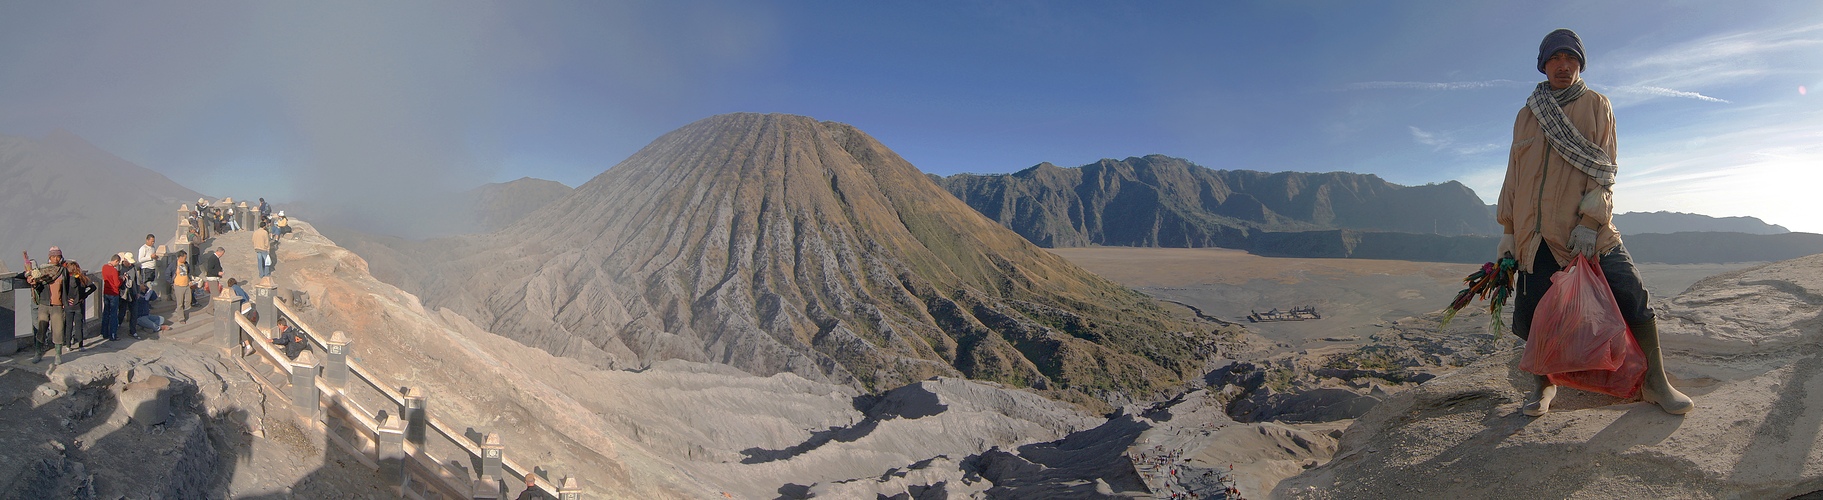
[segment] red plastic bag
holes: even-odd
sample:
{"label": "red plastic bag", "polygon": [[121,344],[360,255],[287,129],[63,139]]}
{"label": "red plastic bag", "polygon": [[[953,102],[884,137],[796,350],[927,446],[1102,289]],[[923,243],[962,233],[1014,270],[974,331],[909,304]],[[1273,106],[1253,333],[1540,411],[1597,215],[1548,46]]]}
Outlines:
{"label": "red plastic bag", "polygon": [[1600,267],[1585,256],[1578,255],[1568,268],[1552,276],[1552,287],[1541,299],[1535,312],[1519,367],[1531,373],[1548,375],[1555,384],[1623,397],[1634,396],[1644,375],[1644,356],[1626,325]]}
{"label": "red plastic bag", "polygon": [[1642,384],[1646,369],[1643,351],[1632,337],[1630,330],[1624,341],[1627,348],[1620,367],[1614,370],[1589,370],[1559,373],[1546,375],[1554,385],[1607,394],[1624,399],[1636,397]]}

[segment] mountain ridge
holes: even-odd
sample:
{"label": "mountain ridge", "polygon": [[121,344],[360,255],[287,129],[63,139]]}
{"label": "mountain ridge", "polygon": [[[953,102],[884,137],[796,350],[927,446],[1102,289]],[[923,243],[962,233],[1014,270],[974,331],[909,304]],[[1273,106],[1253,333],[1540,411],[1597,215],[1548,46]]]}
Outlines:
{"label": "mountain ridge", "polygon": [[1490,210],[1471,189],[1455,181],[1421,186],[1399,186],[1371,174],[1340,172],[1316,173],[1210,169],[1185,160],[1157,154],[1118,160],[1106,159],[1079,167],[1063,168],[1046,162],[1009,174],[960,174],[939,178],[945,189],[994,220],[1045,247],[1099,245],[1243,248],[1248,237],[1259,232],[1289,232],[1338,229],[1445,234],[1497,234]]}
{"label": "mountain ridge", "polygon": [[1767,235],[1793,232],[1780,225],[1767,223],[1756,217],[1745,216],[1719,217],[1690,213],[1663,211],[1654,212],[1631,212],[1616,214],[1613,219],[1614,225],[1625,235],[1654,233],[1661,234],[1684,232],[1730,232]]}
{"label": "mountain ridge", "polygon": [[70,131],[57,129],[41,140],[0,135],[0,180],[0,225],[0,234],[6,234],[8,241],[24,248],[6,250],[25,250],[41,262],[49,246],[60,246],[68,258],[82,262],[89,269],[102,264],[108,254],[138,248],[147,233],[156,235],[160,244],[169,243],[177,231],[177,205],[191,203],[203,196],[155,171],[133,163],[96,146]]}

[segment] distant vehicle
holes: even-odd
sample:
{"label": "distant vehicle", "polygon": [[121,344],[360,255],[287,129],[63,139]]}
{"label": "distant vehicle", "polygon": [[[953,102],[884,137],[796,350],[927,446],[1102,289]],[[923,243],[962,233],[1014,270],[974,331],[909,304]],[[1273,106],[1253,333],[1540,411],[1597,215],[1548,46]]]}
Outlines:
{"label": "distant vehicle", "polygon": [[1320,319],[1322,318],[1314,306],[1304,306],[1290,309],[1289,311],[1281,311],[1276,308],[1264,313],[1251,311],[1247,318],[1250,322],[1298,321]]}

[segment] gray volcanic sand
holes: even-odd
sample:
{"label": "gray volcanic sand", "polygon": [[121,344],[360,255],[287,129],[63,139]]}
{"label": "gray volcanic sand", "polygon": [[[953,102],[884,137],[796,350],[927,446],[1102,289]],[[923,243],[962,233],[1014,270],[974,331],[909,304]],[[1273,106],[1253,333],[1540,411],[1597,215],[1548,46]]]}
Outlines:
{"label": "gray volcanic sand", "polygon": [[[1083,247],[1046,249],[1111,280],[1159,298],[1194,306],[1206,315],[1243,324],[1276,343],[1275,352],[1364,343],[1381,322],[1442,310],[1464,285],[1460,280],[1477,269],[1476,265],[1385,260],[1260,257],[1240,250],[1204,248]],[[1733,263],[1725,264],[1637,264],[1654,301],[1675,296],[1700,279],[1720,273],[1750,267],[1761,263]],[[1324,319],[1288,322],[1247,323],[1249,311],[1283,310],[1304,305],[1315,305]],[[1471,308],[1487,304],[1477,301]]]}

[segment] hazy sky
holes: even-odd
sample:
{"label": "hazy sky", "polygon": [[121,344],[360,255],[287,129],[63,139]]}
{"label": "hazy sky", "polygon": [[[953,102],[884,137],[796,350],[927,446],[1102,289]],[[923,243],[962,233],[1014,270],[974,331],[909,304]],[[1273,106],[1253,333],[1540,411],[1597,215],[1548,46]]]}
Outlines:
{"label": "hazy sky", "polygon": [[1750,215],[1800,231],[1823,232],[1823,195],[1823,11],[1817,2],[1248,2],[442,2],[47,2],[0,0],[0,134],[39,137],[58,127],[210,195],[318,200],[348,208],[387,199],[412,201],[485,183],[533,175],[578,186],[671,129],[711,115],[739,111],[791,113],[854,124],[930,173],[1009,172],[1046,161],[1065,166],[1153,153],[1182,157],[1211,168],[1366,172],[1408,185],[1461,179],[1491,203],[1498,189],[1514,117],[1539,75],[1534,60],[1541,36],[1558,26],[1578,30],[1589,54],[1588,83],[1614,100],[1620,135],[1618,210]]}

